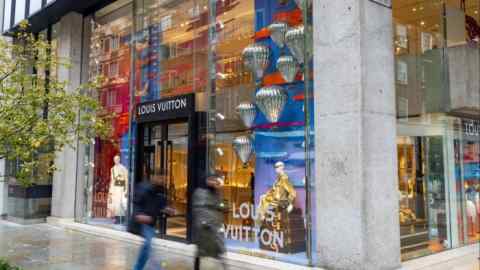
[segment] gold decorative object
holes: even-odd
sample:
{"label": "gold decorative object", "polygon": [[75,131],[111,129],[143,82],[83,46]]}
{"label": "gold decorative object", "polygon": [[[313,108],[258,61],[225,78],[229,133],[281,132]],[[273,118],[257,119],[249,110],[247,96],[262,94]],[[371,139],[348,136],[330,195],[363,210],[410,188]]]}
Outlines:
{"label": "gold decorative object", "polygon": [[267,210],[271,208],[275,209],[278,208],[287,209],[288,213],[293,210],[293,206],[296,196],[296,192],[294,188],[289,179],[289,176],[285,172],[285,166],[283,162],[277,162],[275,165],[275,170],[277,174],[276,180],[271,189],[266,193],[260,197],[260,203],[258,209],[258,218],[263,221],[266,217]]}

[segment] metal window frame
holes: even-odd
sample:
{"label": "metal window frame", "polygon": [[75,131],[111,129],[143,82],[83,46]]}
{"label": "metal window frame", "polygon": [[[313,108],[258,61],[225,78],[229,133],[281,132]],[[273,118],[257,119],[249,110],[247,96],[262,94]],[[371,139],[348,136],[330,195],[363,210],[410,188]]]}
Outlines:
{"label": "metal window frame", "polygon": [[9,29],[12,28],[15,22],[15,18],[16,4],[16,0],[11,0],[12,2],[11,1],[10,17],[10,24]]}
{"label": "metal window frame", "polygon": [[1,32],[3,32],[4,28],[5,14],[5,4],[7,0],[4,0],[2,3],[2,7],[1,11],[2,13],[0,25]]}

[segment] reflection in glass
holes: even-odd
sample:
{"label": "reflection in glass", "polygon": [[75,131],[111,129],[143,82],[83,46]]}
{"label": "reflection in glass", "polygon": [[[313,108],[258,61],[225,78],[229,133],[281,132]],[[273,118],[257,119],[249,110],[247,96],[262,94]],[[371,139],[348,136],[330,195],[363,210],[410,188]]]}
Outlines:
{"label": "reflection in glass", "polygon": [[129,162],[129,135],[130,81],[130,42],[132,26],[131,13],[132,5],[125,5],[119,9],[108,6],[89,17],[90,23],[88,48],[89,54],[88,69],[89,77],[94,78],[101,75],[104,79],[98,91],[98,98],[106,114],[111,115],[112,137],[108,140],[96,139],[93,148],[93,178],[91,182],[91,197],[88,202],[90,223],[121,229],[126,222],[128,203],[129,178],[128,174]]}
{"label": "reflection in glass", "polygon": [[480,84],[478,59],[480,55],[480,18],[478,14],[480,3],[475,0],[465,0],[417,1],[413,3],[407,1],[395,0],[393,4],[396,85],[399,174],[401,243],[403,260],[465,245],[479,239],[477,216],[473,213],[479,213],[474,198],[478,193],[478,177],[471,168],[479,164],[475,158],[465,158],[464,151],[477,155],[475,148],[480,134],[468,134],[466,126],[474,127],[480,111],[480,95],[478,88]]}
{"label": "reflection in glass", "polygon": [[[209,1],[209,55],[210,79],[207,92],[208,98],[208,127],[209,149],[208,153],[209,171],[220,173],[225,177],[224,197],[228,210],[225,214],[224,233],[229,250],[290,261],[308,265],[307,250],[307,197],[306,192],[307,166],[306,153],[306,109],[312,109],[305,103],[306,97],[305,76],[296,73],[312,63],[304,54],[305,35],[293,35],[289,47],[284,42],[288,29],[300,29],[303,24],[303,14],[294,1],[233,1]],[[295,63],[281,62],[277,70],[277,59],[286,57]]]}

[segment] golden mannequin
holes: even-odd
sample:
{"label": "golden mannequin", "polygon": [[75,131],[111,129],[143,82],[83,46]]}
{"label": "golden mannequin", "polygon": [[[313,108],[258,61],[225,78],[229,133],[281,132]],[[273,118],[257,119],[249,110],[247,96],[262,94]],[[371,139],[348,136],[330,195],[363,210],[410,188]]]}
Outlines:
{"label": "golden mannequin", "polygon": [[293,210],[293,206],[296,196],[296,192],[293,186],[289,180],[289,176],[285,172],[285,166],[283,162],[277,162],[275,165],[275,170],[277,174],[276,181],[270,190],[266,193],[260,197],[260,203],[258,209],[258,217],[260,221],[265,220],[265,216],[270,207],[275,208],[282,206],[286,208],[289,213]]}

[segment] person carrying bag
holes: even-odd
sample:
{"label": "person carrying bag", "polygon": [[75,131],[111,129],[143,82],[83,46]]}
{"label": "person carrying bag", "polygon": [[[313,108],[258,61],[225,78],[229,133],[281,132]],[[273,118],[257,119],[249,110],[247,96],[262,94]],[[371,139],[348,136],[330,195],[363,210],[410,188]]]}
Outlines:
{"label": "person carrying bag", "polygon": [[225,270],[227,269],[225,261],[222,259],[222,255],[225,253],[224,238],[222,230],[223,224],[223,217],[224,207],[217,190],[223,186],[223,180],[221,176],[217,175],[213,175],[207,178],[207,188],[197,188],[194,193],[192,202],[193,210],[193,226],[194,228],[193,241],[197,246],[197,251],[194,264],[194,270],[200,270],[200,259],[203,257],[209,257],[221,260],[222,265]]}

